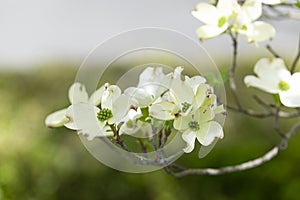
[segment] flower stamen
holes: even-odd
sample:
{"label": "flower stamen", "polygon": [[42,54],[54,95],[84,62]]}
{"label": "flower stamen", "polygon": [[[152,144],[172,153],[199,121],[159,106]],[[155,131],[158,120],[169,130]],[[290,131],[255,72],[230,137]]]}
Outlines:
{"label": "flower stamen", "polygon": [[112,111],[109,109],[105,108],[99,111],[97,116],[98,120],[103,122],[104,121],[110,119],[112,117],[113,117]]}
{"label": "flower stamen", "polygon": [[286,91],[290,89],[290,85],[286,82],[284,81],[280,81],[278,85],[279,89],[283,91]]}

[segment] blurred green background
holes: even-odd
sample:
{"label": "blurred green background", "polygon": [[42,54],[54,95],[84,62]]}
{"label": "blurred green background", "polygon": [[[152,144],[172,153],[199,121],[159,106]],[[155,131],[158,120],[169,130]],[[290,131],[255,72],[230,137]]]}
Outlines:
{"label": "blurred green background", "polygon": [[[211,176],[189,176],[178,179],[169,176],[162,170],[145,174],[132,174],[120,172],[105,166],[93,158],[84,147],[75,133],[64,128],[52,129],[45,127],[44,122],[46,115],[69,104],[67,97],[68,88],[73,83],[77,69],[61,65],[36,68],[26,72],[0,72],[0,199],[6,200],[13,199],[35,200],[70,199],[135,199],[158,200],[211,199],[299,199],[300,179],[300,156],[299,152],[300,140],[300,134],[296,135],[291,141],[288,148],[272,161],[255,169],[215,177]],[[198,159],[195,150],[193,154],[184,155],[178,162],[191,167],[219,167],[234,164],[260,156],[278,142],[279,138],[272,130],[271,119],[255,119],[235,113],[229,112],[225,126],[225,138],[219,141],[212,152],[206,158]],[[243,87],[240,83],[240,88],[243,92]],[[239,73],[252,73],[248,71]],[[283,121],[283,126],[287,123]]]}

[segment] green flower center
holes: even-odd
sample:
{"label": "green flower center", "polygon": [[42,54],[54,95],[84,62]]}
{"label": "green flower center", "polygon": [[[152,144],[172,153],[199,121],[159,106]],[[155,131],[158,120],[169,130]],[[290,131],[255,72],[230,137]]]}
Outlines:
{"label": "green flower center", "polygon": [[182,103],[182,111],[185,112],[190,108],[191,104],[190,104],[186,102]]}
{"label": "green flower center", "polygon": [[218,27],[222,27],[226,22],[227,21],[225,16],[222,16],[218,21]]}
{"label": "green flower center", "polygon": [[190,123],[188,124],[190,129],[193,129],[191,130],[196,131],[200,129],[199,123],[195,121],[190,121],[192,122],[188,122]]}
{"label": "green flower center", "polygon": [[113,115],[111,111],[112,110],[110,110],[106,108],[103,109],[98,112],[98,117],[97,115],[98,120],[103,122],[104,121],[110,119],[112,116],[113,118]]}
{"label": "green flower center", "polygon": [[243,25],[241,29],[244,31],[247,31],[248,29],[246,25]]}
{"label": "green flower center", "polygon": [[284,81],[280,81],[278,85],[279,89],[283,91],[286,91],[290,89],[290,85],[286,82]]}

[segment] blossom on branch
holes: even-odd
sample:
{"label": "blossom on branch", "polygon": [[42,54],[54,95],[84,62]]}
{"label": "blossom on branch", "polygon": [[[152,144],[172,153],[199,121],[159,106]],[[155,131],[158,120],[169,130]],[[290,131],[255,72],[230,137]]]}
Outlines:
{"label": "blossom on branch", "polygon": [[280,100],[283,105],[287,107],[300,107],[300,92],[299,88],[300,84],[300,72],[292,74],[287,68],[283,60],[279,58],[262,58],[255,64],[254,71],[257,76],[250,75],[245,77],[244,80],[245,84],[249,87],[255,87],[272,94],[279,94]]}
{"label": "blossom on branch", "polygon": [[[197,34],[201,41],[202,40],[212,38],[217,36],[227,31],[242,35],[247,38],[248,42],[252,42],[254,43],[272,39],[275,35],[275,30],[272,25],[262,21],[255,21],[260,18],[262,14],[262,2],[259,0],[247,0],[241,5],[238,4],[237,0],[219,0],[216,6],[206,3],[199,3],[196,7],[196,11],[192,11],[192,15],[205,24],[196,30]],[[275,1],[264,1],[264,3],[272,3]]]}

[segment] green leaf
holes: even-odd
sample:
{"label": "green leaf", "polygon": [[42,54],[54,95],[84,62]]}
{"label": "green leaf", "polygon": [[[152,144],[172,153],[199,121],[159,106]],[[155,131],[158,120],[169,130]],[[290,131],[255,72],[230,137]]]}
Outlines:
{"label": "green leaf", "polygon": [[300,10],[300,1],[299,1],[294,4],[297,8],[299,8]]}

